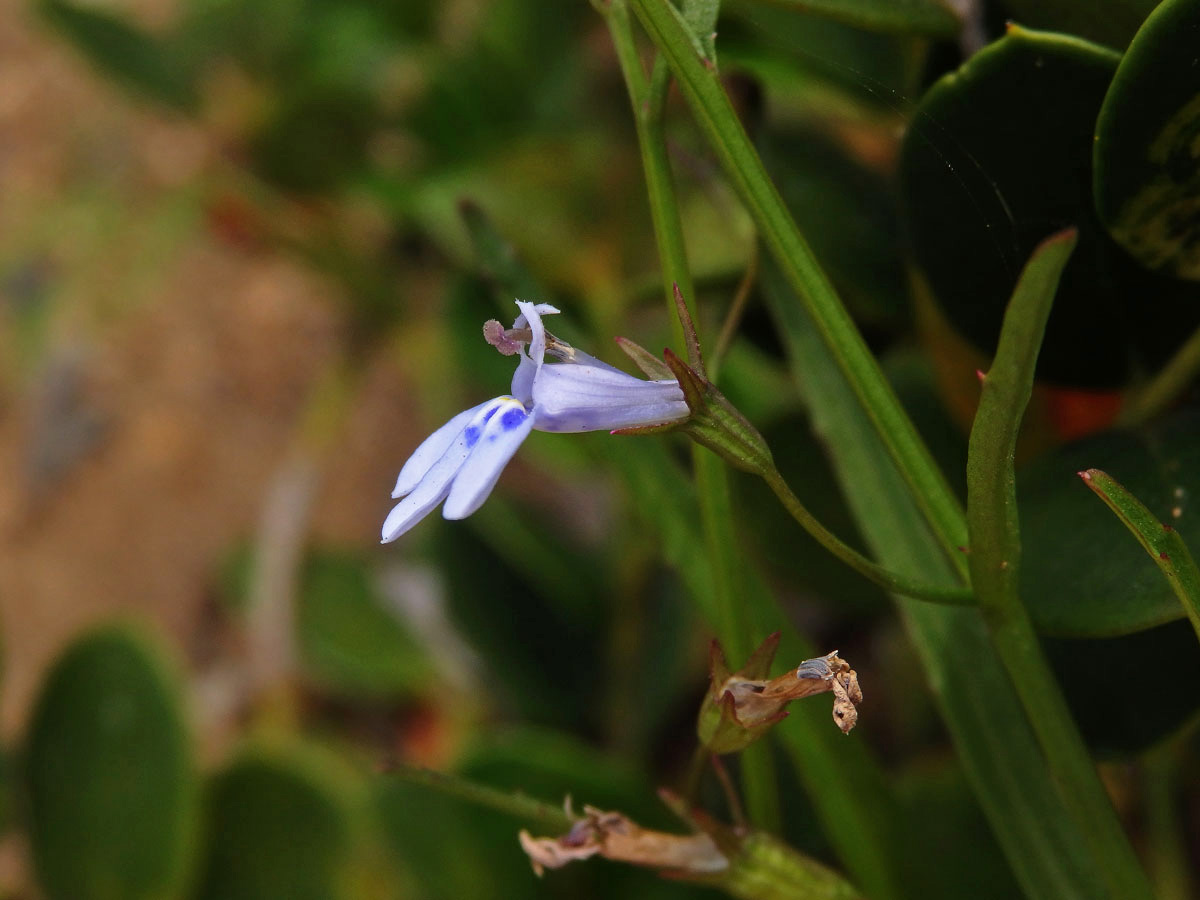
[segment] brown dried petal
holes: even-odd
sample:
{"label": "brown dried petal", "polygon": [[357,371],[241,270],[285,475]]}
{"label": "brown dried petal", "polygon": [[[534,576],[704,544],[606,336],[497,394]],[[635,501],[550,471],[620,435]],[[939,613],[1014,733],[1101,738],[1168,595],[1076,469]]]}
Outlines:
{"label": "brown dried petal", "polygon": [[807,660],[795,669],[768,681],[748,679],[736,675],[728,677],[723,684],[714,686],[720,698],[732,697],[731,711],[739,724],[747,728],[774,722],[783,717],[784,707],[792,701],[832,690],[834,694],[834,720],[845,734],[856,725],[857,715],[856,704],[863,700],[855,671],[834,651],[824,657]]}
{"label": "brown dried petal", "polygon": [[535,838],[523,829],[519,834],[520,844],[529,857],[536,873],[540,876],[546,868],[559,868],[573,861],[589,858],[598,854],[611,860],[692,875],[708,875],[725,870],[730,863],[707,834],[677,835],[645,829],[619,812],[608,812],[585,806],[585,818],[577,822],[566,835],[558,838]]}

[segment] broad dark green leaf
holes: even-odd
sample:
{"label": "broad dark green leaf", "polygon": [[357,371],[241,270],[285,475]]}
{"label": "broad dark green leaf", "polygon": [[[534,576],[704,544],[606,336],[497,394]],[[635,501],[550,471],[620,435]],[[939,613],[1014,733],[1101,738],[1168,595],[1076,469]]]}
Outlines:
{"label": "broad dark green leaf", "polygon": [[[928,860],[935,863],[924,867],[928,880],[925,897],[952,898],[970,897],[974,900],[1005,900],[1020,896],[1020,890],[973,795],[961,769],[951,761],[924,758],[899,775],[897,788],[903,814],[908,822],[920,822],[922,827],[908,827],[900,837],[905,858],[913,861]],[[946,853],[944,849],[951,846],[970,846],[970,853]]]}
{"label": "broad dark green leaf", "polygon": [[261,900],[270,896],[295,900],[340,900],[346,898],[355,840],[354,806],[366,797],[358,797],[361,787],[340,761],[315,748],[299,746],[277,747],[264,745],[244,750],[229,766],[215,776],[209,785],[207,855],[198,896],[204,900]]}
{"label": "broad dark green leaf", "polygon": [[53,666],[37,702],[30,731],[27,758],[31,845],[39,880],[48,897],[58,900],[156,900],[179,895],[193,866],[198,813],[193,762],[176,680],[161,658],[161,651],[144,636],[127,628],[110,626],[92,632],[76,641]]}
{"label": "broad dark green leaf", "polygon": [[43,13],[97,68],[126,87],[181,111],[193,111],[198,101],[195,69],[177,51],[168,38],[157,38],[98,8],[55,0],[43,0],[41,7]]}
{"label": "broad dark green leaf", "polygon": [[1073,636],[1098,636],[1126,634],[1178,619],[1185,614],[1176,596],[1152,560],[1116,517],[1099,507],[1076,473],[1098,467],[1120,481],[1163,521],[1171,524],[1190,547],[1200,546],[1200,522],[1191,500],[1200,494],[1200,418],[1193,412],[1179,414],[1140,432],[1114,430],[1061,448],[1018,472],[1018,494],[1024,550],[1020,589],[1036,625],[1044,633]]}
{"label": "broad dark green leaf", "polygon": [[863,29],[889,32],[917,34],[946,38],[953,37],[961,26],[960,20],[947,3],[936,0],[772,0],[776,4],[816,16],[825,17]]}
{"label": "broad dark green leaf", "polygon": [[1154,8],[1158,0],[1002,0],[1000,5],[1021,25],[1067,33],[1100,43],[1120,50],[1126,46],[1147,14]]}
{"label": "broad dark green leaf", "polygon": [[[1133,634],[1114,638],[1086,640],[1046,639],[1045,650],[1075,719],[1088,745],[1098,756],[1125,757],[1140,753],[1195,719],[1200,708],[1200,654],[1194,632],[1186,622],[1176,622]],[[1163,688],[1148,687],[1145,681],[1129,675],[1129,666],[1139,660],[1153,660],[1154,673],[1153,682]]]}
{"label": "broad dark green leaf", "polygon": [[1182,278],[1200,281],[1200,76],[1197,72],[1196,49],[1200,44],[1200,2],[1196,0],[1165,0],[1148,18],[1125,53],[1102,106],[1096,126],[1094,173],[1096,208],[1115,239],[1146,266]]}
{"label": "broad dark green leaf", "polygon": [[1144,270],[1110,238],[1094,213],[1090,171],[1095,121],[1120,57],[1111,51],[1075,38],[1011,28],[1008,36],[980,51],[956,72],[942,78],[923,98],[903,143],[900,165],[902,190],[916,258],[945,317],[958,332],[986,354],[994,349],[1003,312],[1023,264],[1044,237],[1073,225],[1080,233],[1078,248],[1063,275],[1038,365],[1039,378],[1077,387],[1108,388],[1124,385],[1134,372],[1156,368],[1200,321],[1200,292],[1194,286]]}

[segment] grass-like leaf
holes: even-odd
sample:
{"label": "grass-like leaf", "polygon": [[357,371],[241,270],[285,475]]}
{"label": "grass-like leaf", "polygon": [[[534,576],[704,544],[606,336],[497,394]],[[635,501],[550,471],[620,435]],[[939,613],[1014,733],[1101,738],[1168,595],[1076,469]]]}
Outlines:
{"label": "grass-like leaf", "polygon": [[[1041,900],[1105,896],[1077,828],[1072,823],[1007,676],[996,658],[977,610],[951,608],[897,598],[898,607],[915,648],[919,654],[966,773],[1003,850],[1027,896]],[[830,460],[865,540],[881,563],[923,579],[951,584],[956,576],[842,373],[838,371],[803,307],[791,297],[778,272],[769,266],[764,273],[765,294],[814,419],[814,427],[835,451]]]}
{"label": "grass-like leaf", "polygon": [[[632,0],[631,5],[666,59],[695,118],[793,290],[805,304],[836,366],[842,371],[882,441],[947,551],[966,542],[965,524],[959,504],[903,409],[783,202],[741,124],[715,72],[694,50],[692,39],[667,0]],[[950,555],[951,564],[965,575],[965,563]]]}
{"label": "grass-like leaf", "polygon": [[1014,686],[1055,781],[1061,786],[1066,810],[1089,849],[1091,860],[1115,898],[1149,898],[1153,894],[1123,832],[1040,646],[1030,618],[1018,594],[1020,542],[1013,459],[1020,423],[1031,394],[1038,354],[1060,276],[1077,242],[1074,228],[1045,239],[1025,267],[1008,306],[992,368],[984,378],[979,407],[971,435],[968,458],[968,518],[972,583],[996,651]]}

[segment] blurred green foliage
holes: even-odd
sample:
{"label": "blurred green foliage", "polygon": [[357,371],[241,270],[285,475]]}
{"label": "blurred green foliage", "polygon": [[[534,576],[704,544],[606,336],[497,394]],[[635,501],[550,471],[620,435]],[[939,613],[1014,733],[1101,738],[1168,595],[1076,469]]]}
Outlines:
{"label": "blurred green foliage", "polygon": [[[582,863],[536,881],[515,837],[523,822],[377,770],[392,757],[434,763],[480,783],[557,803],[565,796],[630,815],[646,827],[684,831],[655,799],[654,786],[683,784],[717,604],[687,457],[672,438],[534,435],[489,503],[465,523],[425,522],[398,553],[301,541],[294,573],[294,672],[243,703],[236,737],[198,773],[185,693],[153,638],[120,625],[87,633],[65,650],[46,677],[21,751],[3,756],[4,818],[28,834],[38,881],[48,898],[356,898],[673,897],[716,895],[627,867]],[[1199,82],[1187,62],[1200,44],[1200,2],[1167,0],[1139,33],[1153,2],[981,2],[967,23],[940,0],[731,0],[686,8],[780,191],[954,489],[961,493],[975,365],[987,365],[1019,270],[1040,240],[1069,224],[1082,234],[1056,300],[1039,367],[1047,414],[1026,424],[1017,483],[1025,550],[1021,592],[1089,747],[1127,767],[1109,772],[1131,806],[1144,753],[1172,746],[1194,771],[1200,658],[1177,601],[1151,561],[1074,477],[1081,467],[1108,469],[1197,548],[1200,535],[1189,501],[1200,490],[1195,378],[1160,419],[1114,425],[1112,410],[1151,381],[1200,323],[1196,278]],[[190,190],[234,193],[257,240],[326,274],[342,299],[347,366],[356,377],[381,356],[400,360],[413,392],[406,407],[428,424],[506,388],[513,367],[478,341],[482,320],[513,317],[513,295],[562,305],[562,337],[616,362],[606,336],[623,333],[652,348],[669,341],[633,128],[608,34],[588,3],[187,0],[153,28],[119,6],[40,0],[43,17],[108,80],[211,133],[224,152],[221,175]],[[992,701],[1006,675],[983,658],[987,635],[977,621],[903,601],[896,616],[878,589],[832,559],[789,521],[759,482],[734,478],[740,588],[757,632],[784,629],[791,647],[837,648],[858,668],[868,701],[844,755],[810,734],[833,723],[807,709],[777,728],[784,838],[888,897],[1010,896],[1061,876],[1086,896],[1095,885],[1070,837],[1039,836],[1054,812],[1020,798],[1052,795],[1033,758],[994,751],[1028,724],[1015,704]],[[766,435],[781,469],[821,522],[897,569],[941,566],[891,470],[780,276],[764,260],[721,367],[722,388]],[[672,91],[666,121],[707,348],[711,348],[756,251],[752,225]],[[241,545],[218,584],[217,628],[235,644],[251,629],[253,574],[268,547]],[[980,803],[976,792],[987,778],[1012,784],[1007,803]],[[1000,753],[996,772],[974,768],[962,748]],[[713,783],[699,797],[723,818],[735,811]],[[1179,797],[1180,817],[1200,809],[1200,792],[1190,783]],[[860,824],[887,847],[845,848]],[[1140,845],[1164,838],[1135,811]],[[352,226],[365,207],[373,224],[365,237]],[[862,802],[863,820],[836,804]]]}
{"label": "blurred green foliage", "polygon": [[125,627],[110,626],[83,636],[60,658],[48,676],[31,724],[25,769],[29,794],[29,829],[41,884],[54,898],[151,898],[178,895],[194,867],[198,818],[197,787],[192,748],[176,679],[166,671],[160,651],[148,638]]}

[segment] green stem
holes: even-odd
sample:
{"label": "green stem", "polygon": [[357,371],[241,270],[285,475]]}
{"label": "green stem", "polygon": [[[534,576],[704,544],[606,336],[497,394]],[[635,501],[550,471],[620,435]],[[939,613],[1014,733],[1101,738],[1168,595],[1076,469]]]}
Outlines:
{"label": "green stem", "polygon": [[387,775],[410,784],[426,787],[474,805],[486,808],[540,825],[553,832],[567,832],[575,822],[564,809],[521,794],[509,793],[462,779],[454,775],[402,764],[388,770]]}
{"label": "green stem", "polygon": [[1179,396],[1200,374],[1200,329],[1197,329],[1153,379],[1129,397],[1119,415],[1118,424],[1126,426],[1135,426],[1145,423],[1168,409]]}
{"label": "green stem", "polygon": [[971,576],[991,639],[1014,687],[1059,788],[1068,811],[1090,849],[1093,861],[1115,898],[1152,898],[1150,887],[1125,836],[1040,645],[1030,617],[1017,592],[1021,549],[1015,490],[1014,455],[1019,426],[1032,391],[1035,363],[1059,278],[1077,240],[1073,228],[1045,240],[1023,271],[1006,312],[993,364],[983,382],[978,410],[970,438],[967,470]]}
{"label": "green stem", "polygon": [[708,371],[711,379],[714,383],[718,380],[720,367],[736,335],[757,279],[759,264],[758,241],[752,245],[751,253],[746,269],[741,278],[717,339],[715,348],[708,356]]}
{"label": "green stem", "polygon": [[1177,736],[1146,755],[1143,766],[1145,785],[1145,824],[1150,867],[1154,873],[1156,889],[1160,900],[1181,900],[1196,896],[1191,887],[1193,876],[1190,869],[1188,849],[1183,836],[1186,832],[1180,813],[1181,790],[1178,761],[1180,741]]}
{"label": "green stem", "polygon": [[840,369],[844,373],[890,456],[894,459],[922,512],[939,538],[948,559],[965,581],[967,565],[957,548],[966,544],[965,522],[961,506],[922,441],[801,234],[759,159],[710,63],[698,56],[683,23],[668,0],[630,0],[641,22],[669,64],[697,122],[719,158],[729,180],[738,193],[793,289],[799,294]]}
{"label": "green stem", "polygon": [[831,532],[801,503],[777,469],[762,476],[786,509],[807,532],[832,554],[871,581],[890,592],[934,603],[962,606],[974,606],[974,596],[969,589],[960,587],[944,587],[916,581],[879,565],[852,548]]}
{"label": "green stem", "polygon": [[[674,288],[676,284],[687,299],[695,298],[663,130],[663,116],[666,92],[666,68],[659,66],[649,82],[636,50],[626,0],[612,0],[603,10],[631,100],[647,186],[651,215],[661,262],[664,294],[669,310],[675,311]],[[736,540],[729,501],[728,473],[719,460],[695,445],[693,459],[706,545],[714,573],[714,597],[717,608],[716,630],[728,654],[739,659],[748,656],[753,646],[746,609],[736,588]],[[743,759],[742,779],[751,820],[760,828],[777,831],[781,823],[773,761],[767,753],[758,752]]]}

